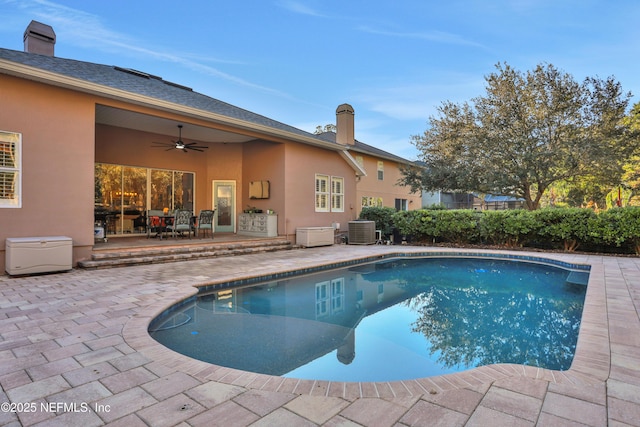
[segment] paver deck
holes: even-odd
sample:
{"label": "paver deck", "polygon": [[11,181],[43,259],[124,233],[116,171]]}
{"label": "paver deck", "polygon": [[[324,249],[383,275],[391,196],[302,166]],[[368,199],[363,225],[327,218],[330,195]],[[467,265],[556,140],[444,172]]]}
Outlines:
{"label": "paver deck", "polygon": [[346,383],[288,379],[228,369],[191,359],[167,349],[150,338],[146,330],[151,319],[174,302],[195,293],[195,286],[397,252],[430,251],[425,247],[360,246],[337,246],[92,271],[75,270],[65,273],[16,278],[0,275],[0,425],[86,426],[113,425],[134,426],[214,425],[237,426],[468,426],[537,425],[640,426],[640,258],[569,254],[528,254],[573,263],[592,265],[576,355],[571,369],[562,372],[508,364],[486,366],[457,374],[406,381],[374,383]]}

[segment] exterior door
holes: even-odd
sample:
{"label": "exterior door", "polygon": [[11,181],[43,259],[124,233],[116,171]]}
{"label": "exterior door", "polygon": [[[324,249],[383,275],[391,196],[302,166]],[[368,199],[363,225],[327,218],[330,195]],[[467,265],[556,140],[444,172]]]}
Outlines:
{"label": "exterior door", "polygon": [[235,232],[235,209],[236,187],[236,181],[213,181],[213,204],[216,211],[214,224],[216,232]]}

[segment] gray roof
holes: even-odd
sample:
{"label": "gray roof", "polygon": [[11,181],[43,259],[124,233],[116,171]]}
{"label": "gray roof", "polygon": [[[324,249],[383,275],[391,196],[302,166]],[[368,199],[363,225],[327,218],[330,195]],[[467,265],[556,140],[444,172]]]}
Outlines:
{"label": "gray roof", "polygon": [[[371,155],[377,157],[395,161],[399,163],[407,164],[414,163],[414,162],[372,146],[359,141],[354,139],[354,146],[346,146],[350,151],[363,153]],[[336,132],[327,131],[317,135],[324,140],[336,143]]]}
{"label": "gray roof", "polygon": [[135,70],[112,66],[18,51],[0,48],[0,58],[9,61],[116,89],[201,110],[295,134],[306,137],[310,137],[325,141],[316,135],[279,122],[199,93],[194,91],[190,88],[164,80],[160,77]]}

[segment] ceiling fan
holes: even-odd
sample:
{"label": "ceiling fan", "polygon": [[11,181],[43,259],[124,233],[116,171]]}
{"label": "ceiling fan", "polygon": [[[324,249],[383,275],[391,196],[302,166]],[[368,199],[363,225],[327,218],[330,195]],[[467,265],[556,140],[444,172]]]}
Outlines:
{"label": "ceiling fan", "polygon": [[179,136],[178,140],[170,143],[166,142],[152,142],[152,147],[156,147],[160,148],[169,147],[164,151],[169,151],[173,149],[183,150],[185,153],[189,150],[192,150],[202,152],[209,147],[205,146],[199,146],[196,142],[186,143],[182,141],[181,134],[182,129],[183,125],[176,125],[179,129]]}

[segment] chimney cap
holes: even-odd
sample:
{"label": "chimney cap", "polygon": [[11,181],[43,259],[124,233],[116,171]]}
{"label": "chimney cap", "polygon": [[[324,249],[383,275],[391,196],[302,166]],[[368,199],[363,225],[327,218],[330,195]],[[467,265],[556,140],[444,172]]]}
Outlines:
{"label": "chimney cap", "polygon": [[24,32],[24,51],[30,53],[41,54],[50,56],[54,56],[54,48],[56,41],[56,35],[51,26],[32,20]]}
{"label": "chimney cap", "polygon": [[24,39],[26,39],[29,35],[33,35],[48,39],[55,42],[56,35],[52,27],[49,25],[33,20],[32,20],[26,29],[24,33]]}
{"label": "chimney cap", "polygon": [[355,114],[354,113],[354,108],[349,104],[345,103],[340,105],[339,105],[336,110],[336,114],[345,113]]}

